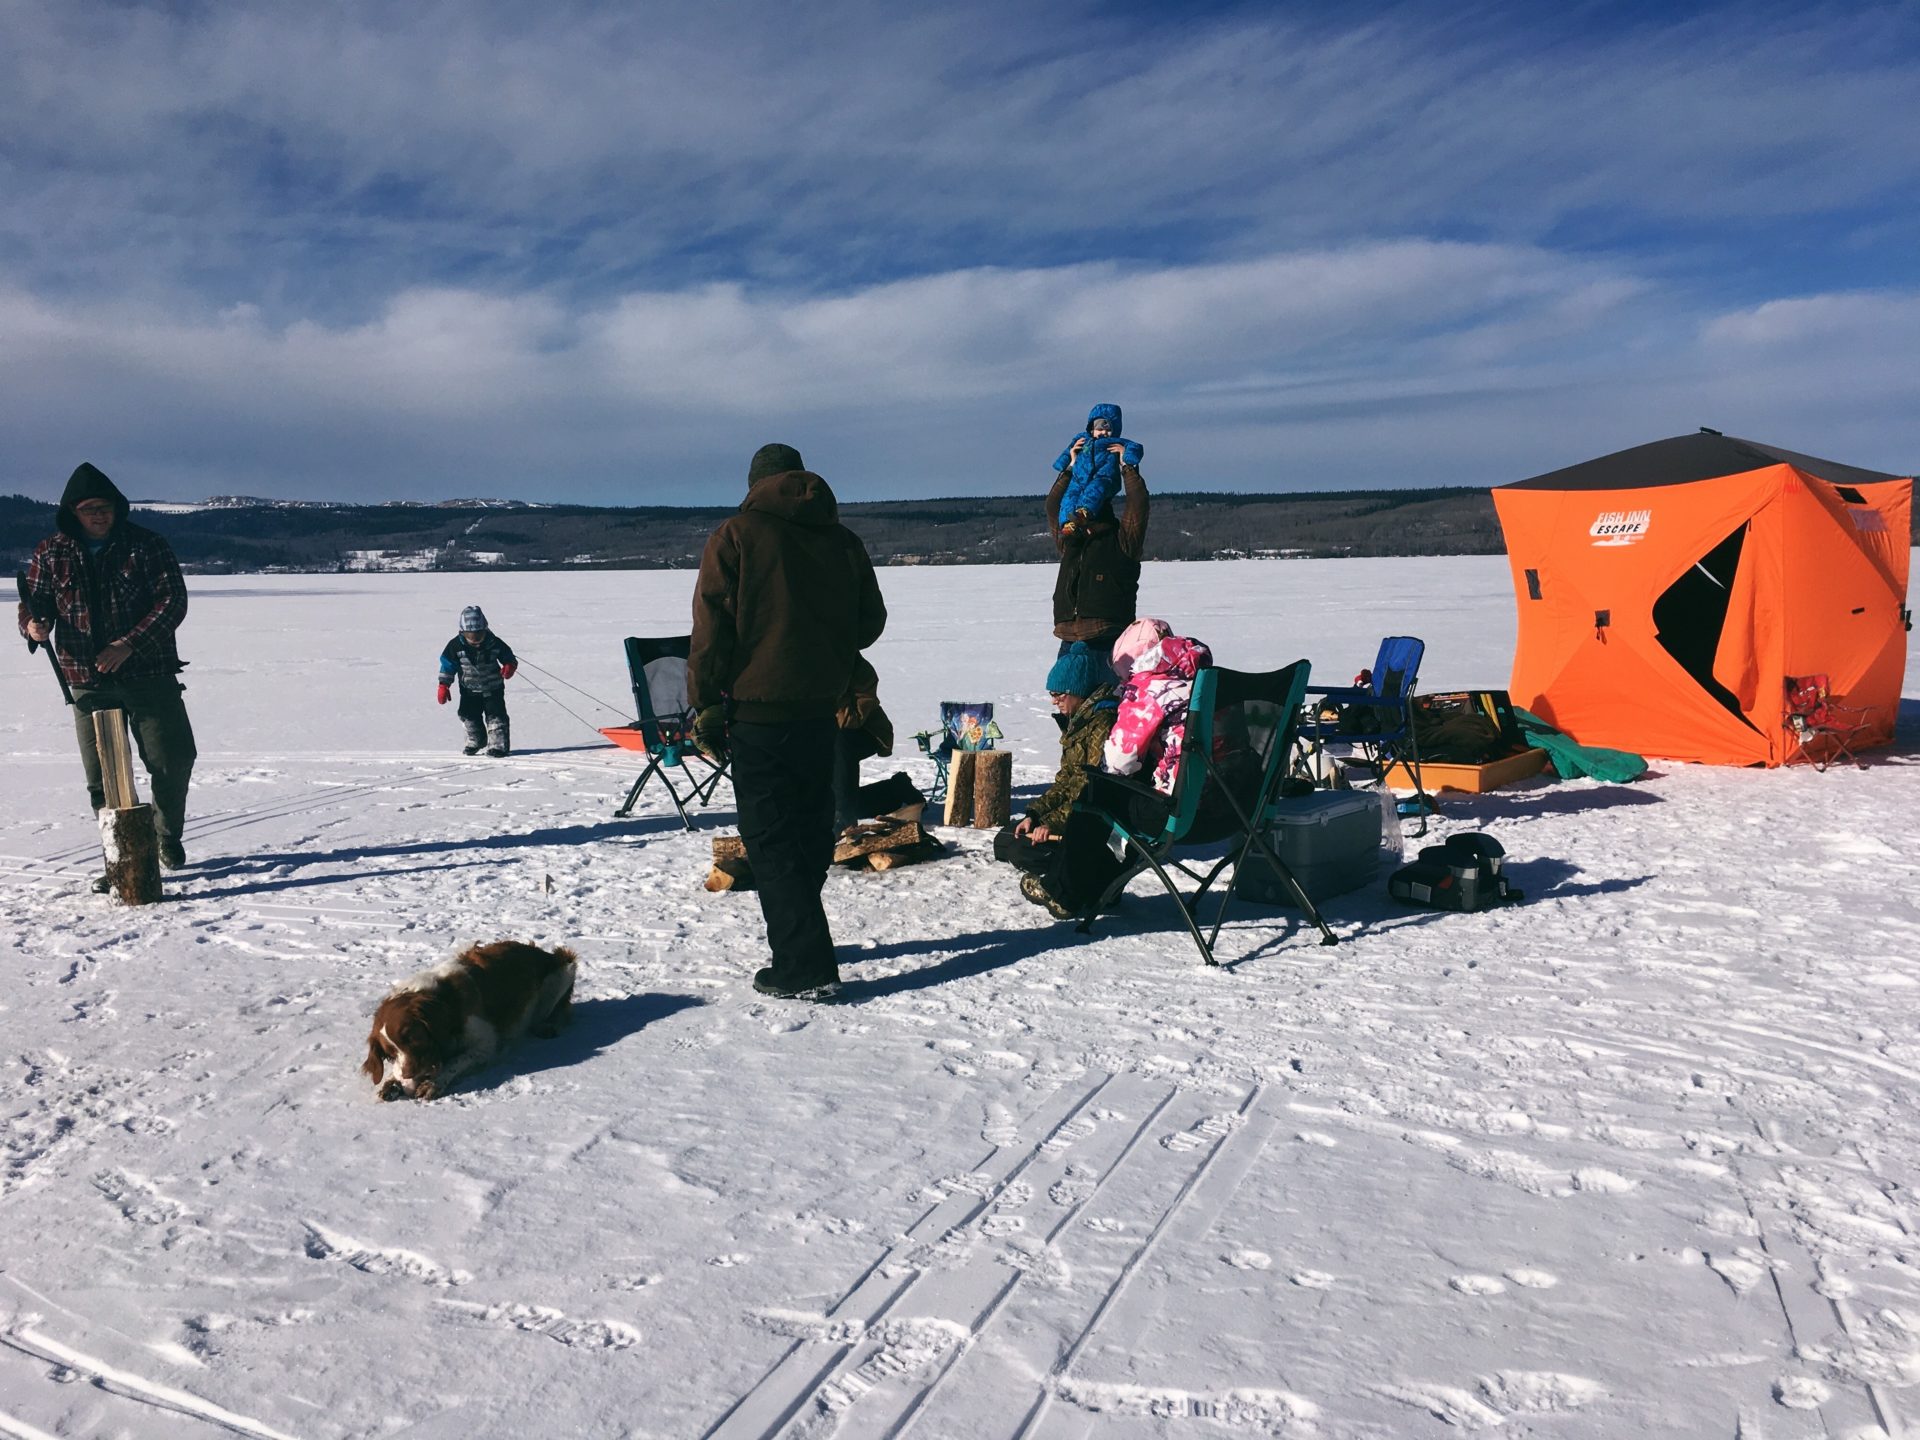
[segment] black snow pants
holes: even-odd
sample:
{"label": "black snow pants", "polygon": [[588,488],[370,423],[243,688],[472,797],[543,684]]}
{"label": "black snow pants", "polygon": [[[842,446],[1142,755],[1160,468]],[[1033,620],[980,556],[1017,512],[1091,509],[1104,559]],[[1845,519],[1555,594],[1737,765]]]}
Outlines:
{"label": "black snow pants", "polygon": [[774,723],[734,721],[729,732],[733,780],[740,830],[765,922],[775,982],[797,990],[838,981],[833,941],[820,897],[834,849],[832,786],[837,725],[832,715]]}
{"label": "black snow pants", "polygon": [[510,724],[503,691],[481,694],[469,691],[462,686],[458,709],[465,731],[466,744],[473,749],[488,748],[510,752]]}

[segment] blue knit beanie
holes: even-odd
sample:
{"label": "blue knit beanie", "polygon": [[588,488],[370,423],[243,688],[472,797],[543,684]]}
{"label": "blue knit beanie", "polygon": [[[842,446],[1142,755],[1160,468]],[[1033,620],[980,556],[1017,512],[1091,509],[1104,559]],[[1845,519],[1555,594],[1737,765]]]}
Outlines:
{"label": "blue knit beanie", "polygon": [[462,609],[460,620],[460,628],[464,631],[484,631],[489,627],[482,608],[473,604]]}
{"label": "blue knit beanie", "polygon": [[1047,676],[1046,687],[1050,694],[1067,693],[1084,698],[1100,685],[1101,677],[1095,656],[1084,642],[1074,642],[1054,663]]}

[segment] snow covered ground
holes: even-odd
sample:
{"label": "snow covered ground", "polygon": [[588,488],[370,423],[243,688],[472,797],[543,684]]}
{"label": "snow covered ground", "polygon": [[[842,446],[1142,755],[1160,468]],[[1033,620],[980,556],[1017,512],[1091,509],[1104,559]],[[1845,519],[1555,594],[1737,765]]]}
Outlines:
{"label": "snow covered ground", "polygon": [[[1915,726],[1863,773],[1661,767],[1635,787],[1557,783],[1448,802],[1440,829],[1484,827],[1507,846],[1525,906],[1473,916],[1402,911],[1373,890],[1327,903],[1346,944],[1321,949],[1280,911],[1243,910],[1208,972],[1145,887],[1089,942],[1027,905],[972,831],[938,864],[829,880],[847,1003],[767,1002],[747,982],[762,958],[755,901],[700,889],[724,802],[686,835],[655,791],[630,821],[611,817],[635,767],[589,730],[627,708],[619,636],[684,629],[688,574],[201,578],[182,640],[201,755],[183,872],[160,907],[127,912],[83,890],[99,856],[65,716],[42,658],[0,645],[0,870],[0,1436],[179,1437],[1214,1436],[1868,1436],[1920,1426],[1920,1048]],[[1145,603],[1246,669],[1310,656],[1324,681],[1344,682],[1393,630],[1428,638],[1427,689],[1505,683],[1514,622],[1500,559],[1150,566]],[[378,1104],[357,1069],[371,1008],[390,982],[469,939],[568,942],[582,954],[577,1020],[433,1104]],[[1046,778],[1047,568],[884,570],[892,623],[874,655],[903,737],[947,698],[996,698],[1026,788]],[[434,655],[475,600],[531,665],[509,687],[518,753],[505,761],[460,758],[455,716],[431,703]]]}

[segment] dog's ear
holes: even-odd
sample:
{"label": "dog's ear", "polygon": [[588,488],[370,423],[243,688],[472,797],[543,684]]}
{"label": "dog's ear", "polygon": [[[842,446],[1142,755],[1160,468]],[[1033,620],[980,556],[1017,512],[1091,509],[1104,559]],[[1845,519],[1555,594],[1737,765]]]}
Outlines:
{"label": "dog's ear", "polygon": [[361,1068],[377,1086],[381,1083],[385,1069],[385,1058],[376,1039],[370,1034],[368,1042],[368,1057]]}

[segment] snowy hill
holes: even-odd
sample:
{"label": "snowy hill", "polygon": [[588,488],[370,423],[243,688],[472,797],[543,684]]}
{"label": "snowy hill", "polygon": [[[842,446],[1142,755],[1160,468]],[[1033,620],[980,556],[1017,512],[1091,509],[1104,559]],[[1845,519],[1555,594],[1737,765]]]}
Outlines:
{"label": "snowy hill", "polygon": [[[82,887],[99,858],[65,715],[41,657],[2,647],[0,922],[10,975],[0,1000],[0,1436],[336,1437],[1212,1437],[1901,1435],[1919,1414],[1920,874],[1911,846],[1920,779],[1913,724],[1864,771],[1739,771],[1663,765],[1631,788],[1567,782],[1447,801],[1439,829],[1483,828],[1507,846],[1526,905],[1464,917],[1397,908],[1376,888],[1327,903],[1344,944],[1323,949],[1281,910],[1238,909],[1209,972],[1145,884],[1087,940],[1025,903],[979,832],[945,832],[956,853],[924,867],[830,878],[826,904],[843,948],[844,1004],[767,1002],[748,987],[763,952],[754,899],[700,889],[727,795],[689,835],[654,789],[629,821],[611,817],[636,767],[592,732],[629,710],[619,637],[684,628],[691,576],[658,572],[197,578],[180,644],[199,745],[185,870],[151,910],[118,910]],[[1428,639],[1427,689],[1504,684],[1514,627],[1505,561],[1486,558],[1150,565],[1143,601],[1247,669],[1311,657],[1318,681],[1345,682],[1391,631]],[[873,654],[900,735],[929,724],[941,698],[994,698],[1027,791],[1050,774],[1046,566],[884,571],[891,623]],[[431,1104],[378,1104],[358,1067],[373,1006],[388,984],[468,939],[570,943],[582,956],[577,1021]],[[454,716],[431,703],[432,657],[475,601],[527,662],[509,687],[517,754],[463,760]]]}

